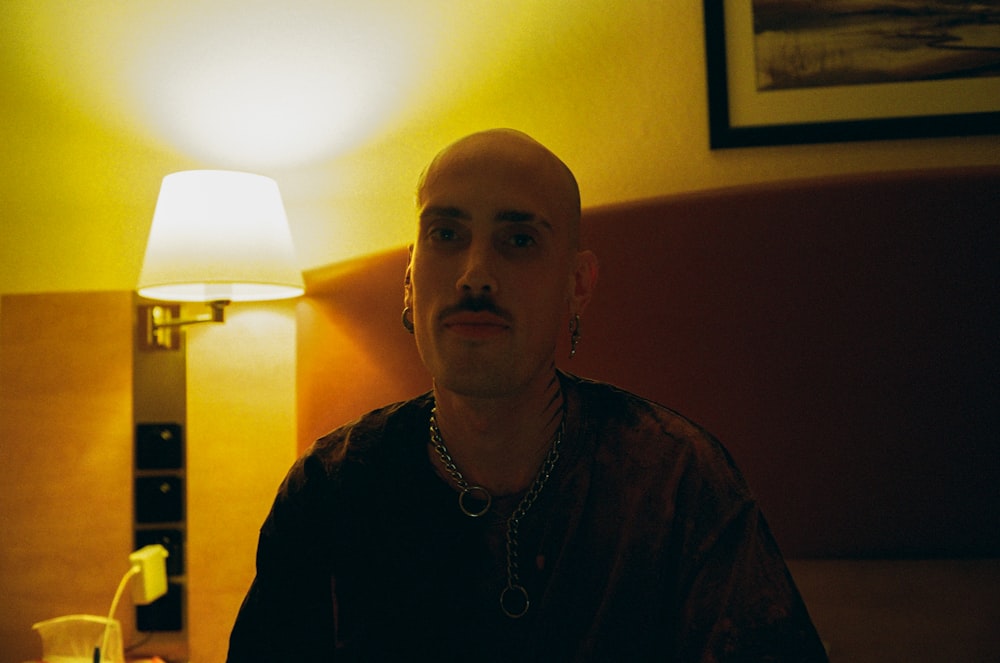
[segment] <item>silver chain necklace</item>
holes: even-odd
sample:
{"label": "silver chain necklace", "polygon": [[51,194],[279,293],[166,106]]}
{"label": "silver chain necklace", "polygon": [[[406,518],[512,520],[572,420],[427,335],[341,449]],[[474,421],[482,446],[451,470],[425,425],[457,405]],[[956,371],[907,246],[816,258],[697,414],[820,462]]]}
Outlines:
{"label": "silver chain necklace", "polygon": [[[530,598],[526,589],[520,582],[518,556],[518,532],[520,524],[540,494],[552,473],[559,457],[559,451],[565,426],[564,413],[557,435],[532,484],[508,519],[506,533],[506,565],[507,583],[500,596],[500,606],[506,616],[515,620],[526,614],[530,606]],[[448,451],[436,421],[436,406],[433,406],[430,418],[430,436],[432,445],[449,475],[460,489],[458,504],[462,513],[471,518],[477,518],[488,512],[492,504],[492,497],[488,490],[482,486],[469,484]],[[482,503],[477,509],[476,501]]]}

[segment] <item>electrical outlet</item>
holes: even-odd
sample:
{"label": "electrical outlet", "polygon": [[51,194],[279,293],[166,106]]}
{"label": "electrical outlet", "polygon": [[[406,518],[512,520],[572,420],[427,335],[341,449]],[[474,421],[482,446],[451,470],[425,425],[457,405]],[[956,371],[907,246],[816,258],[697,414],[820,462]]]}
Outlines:
{"label": "electrical outlet", "polygon": [[133,579],[132,588],[133,601],[138,605],[147,605],[164,595],[167,591],[166,559],[169,554],[164,546],[157,544],[152,544],[143,547],[129,555],[129,561],[133,568],[138,567],[139,571],[137,577]]}
{"label": "electrical outlet", "polygon": [[148,605],[136,606],[136,626],[137,630],[144,633],[165,632],[180,632],[184,630],[183,616],[184,588],[182,584],[170,582],[166,595]]}

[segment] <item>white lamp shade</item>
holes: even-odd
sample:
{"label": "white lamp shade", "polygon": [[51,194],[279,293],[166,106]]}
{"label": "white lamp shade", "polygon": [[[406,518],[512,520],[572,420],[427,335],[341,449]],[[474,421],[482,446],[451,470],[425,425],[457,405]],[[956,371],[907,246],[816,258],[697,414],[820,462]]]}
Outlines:
{"label": "white lamp shade", "polygon": [[273,179],[249,173],[214,170],[193,170],[170,174],[163,179],[153,219],[138,286],[139,295],[156,300],[202,302],[219,300],[248,301],[280,299],[301,295],[304,290],[302,275],[297,265],[291,236],[279,190]]}

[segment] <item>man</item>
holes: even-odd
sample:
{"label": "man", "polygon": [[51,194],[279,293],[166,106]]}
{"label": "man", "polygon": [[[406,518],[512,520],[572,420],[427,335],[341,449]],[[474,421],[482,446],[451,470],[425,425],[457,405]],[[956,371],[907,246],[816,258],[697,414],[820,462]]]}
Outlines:
{"label": "man", "polygon": [[580,200],[574,176],[556,156],[526,135],[497,129],[465,137],[439,154],[424,173],[418,192],[418,230],[405,274],[403,320],[433,378],[432,392],[376,411],[320,439],[291,470],[260,533],[257,574],[231,636],[229,661],[354,660],[519,661],[823,661],[826,657],[807,612],[754,500],[725,450],[707,433],[672,411],[623,391],[562,373],[554,366],[557,340],[569,333],[574,352],[582,315],[596,282],[597,259],[578,247]]}

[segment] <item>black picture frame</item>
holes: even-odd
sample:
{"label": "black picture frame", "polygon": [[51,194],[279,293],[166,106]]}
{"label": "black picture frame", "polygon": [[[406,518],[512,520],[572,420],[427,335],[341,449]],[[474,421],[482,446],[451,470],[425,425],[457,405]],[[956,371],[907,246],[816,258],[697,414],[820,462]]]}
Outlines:
{"label": "black picture frame", "polygon": [[[932,113],[928,114],[892,115],[885,117],[852,117],[843,115],[836,117],[790,121],[786,118],[770,120],[766,117],[749,122],[733,121],[740,102],[733,95],[736,75],[730,65],[732,35],[727,33],[727,10],[733,9],[737,0],[704,0],[705,45],[706,51],[710,145],[711,149],[838,142],[1000,134],[1000,93],[993,97],[993,107],[985,111]],[[871,86],[855,86],[868,89],[855,94],[870,93]],[[741,0],[744,5],[740,9],[750,4],[747,0]]]}

